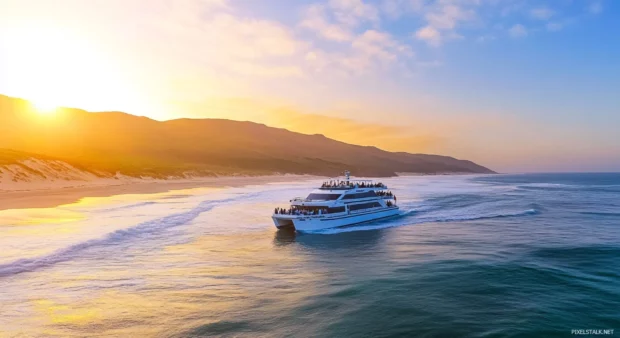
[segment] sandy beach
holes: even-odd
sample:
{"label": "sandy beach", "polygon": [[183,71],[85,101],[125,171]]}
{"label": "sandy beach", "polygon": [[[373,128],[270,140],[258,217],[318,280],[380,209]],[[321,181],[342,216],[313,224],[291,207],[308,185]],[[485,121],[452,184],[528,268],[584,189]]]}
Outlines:
{"label": "sandy beach", "polygon": [[34,183],[30,184],[26,183],[20,184],[19,187],[0,184],[0,210],[12,209],[53,207],[76,202],[85,197],[103,197],[126,194],[143,194],[158,193],[176,190],[206,187],[235,187],[280,182],[286,182],[304,180],[318,179],[321,177],[306,175],[271,175],[267,176],[245,176],[211,177],[177,180],[148,180],[142,181],[137,179],[132,181],[116,182],[112,180],[100,180],[96,182],[75,182],[74,186],[62,186],[56,187]]}

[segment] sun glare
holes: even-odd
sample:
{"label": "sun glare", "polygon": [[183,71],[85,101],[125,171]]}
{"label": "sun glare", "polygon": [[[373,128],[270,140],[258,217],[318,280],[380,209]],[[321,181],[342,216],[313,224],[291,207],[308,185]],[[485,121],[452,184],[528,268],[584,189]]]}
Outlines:
{"label": "sun glare", "polygon": [[33,107],[36,112],[42,115],[50,115],[56,112],[56,111],[59,107],[60,106],[56,103],[52,101],[44,99],[38,99],[34,100],[30,100]]}
{"label": "sun glare", "polygon": [[119,65],[117,59],[110,57],[110,51],[100,47],[96,39],[89,38],[77,30],[55,25],[46,25],[42,23],[32,23],[32,25],[15,24],[10,30],[4,47],[0,45],[0,51],[8,62],[9,68],[6,80],[10,87],[10,93],[30,101],[34,110],[41,115],[53,114],[59,106],[77,107],[89,110],[108,109],[126,109],[132,111],[138,108],[140,94],[129,79],[127,68]]}

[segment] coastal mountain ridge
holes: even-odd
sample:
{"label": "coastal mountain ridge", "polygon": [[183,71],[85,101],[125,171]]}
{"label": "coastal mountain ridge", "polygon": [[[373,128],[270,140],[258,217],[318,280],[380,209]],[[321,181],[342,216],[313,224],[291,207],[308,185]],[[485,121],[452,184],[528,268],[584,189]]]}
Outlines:
{"label": "coastal mountain ridge", "polygon": [[[0,95],[0,148],[14,150],[13,156],[22,157],[21,152],[65,162],[74,167],[105,176],[119,174],[136,177],[150,177],[201,176],[239,174],[255,175],[280,173],[325,175],[330,176],[337,175],[347,168],[355,175],[380,177],[393,176],[400,172],[427,174],[452,173],[493,173],[493,171],[470,161],[445,156],[385,151],[375,147],[349,144],[328,138],[320,134],[310,135],[293,132],[256,123],[219,119],[180,119],[161,121],[120,112],[88,112],[80,109],[62,108],[48,116],[36,113],[28,101]],[[10,151],[5,149],[4,154],[8,159]]]}

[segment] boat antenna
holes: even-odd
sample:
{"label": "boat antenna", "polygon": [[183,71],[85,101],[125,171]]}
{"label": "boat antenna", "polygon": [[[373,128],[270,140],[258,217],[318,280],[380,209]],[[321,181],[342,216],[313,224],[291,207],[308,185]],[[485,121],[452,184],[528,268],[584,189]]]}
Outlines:
{"label": "boat antenna", "polygon": [[346,182],[347,186],[349,185],[350,173],[348,170],[345,170],[344,173],[346,178]]}

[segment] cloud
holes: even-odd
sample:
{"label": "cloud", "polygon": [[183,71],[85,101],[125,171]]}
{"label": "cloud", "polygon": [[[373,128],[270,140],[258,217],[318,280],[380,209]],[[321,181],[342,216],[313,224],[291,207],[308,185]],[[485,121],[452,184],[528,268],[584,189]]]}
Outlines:
{"label": "cloud", "polygon": [[320,73],[330,73],[332,77],[340,74],[346,76],[368,74],[389,70],[395,67],[401,66],[406,68],[408,61],[414,57],[414,53],[410,46],[397,40],[390,34],[386,32],[373,29],[369,29],[354,37],[350,44],[343,45],[338,51],[330,51],[318,48],[315,48],[305,55],[305,58],[311,68]]}
{"label": "cloud", "polygon": [[555,12],[552,10],[546,7],[541,7],[533,9],[530,12],[530,16],[535,19],[540,20],[547,20],[551,18],[554,14]]}
{"label": "cloud", "polygon": [[481,43],[483,43],[495,40],[497,38],[493,35],[481,35],[476,38],[476,42]]}
{"label": "cloud", "polygon": [[[133,20],[137,20],[139,25],[146,34],[138,40],[133,40],[134,45],[129,48],[116,48],[120,50],[138,50],[142,53],[147,53],[148,57],[142,57],[142,63],[158,69],[158,73],[166,72],[177,78],[193,77],[191,73],[198,73],[212,79],[252,77],[256,78],[289,77],[296,78],[304,75],[303,58],[309,47],[307,42],[298,38],[290,28],[277,21],[240,15],[228,2],[220,0],[185,0],[173,1],[153,0],[148,6],[136,7]],[[114,21],[119,30],[128,19]],[[118,11],[127,10],[119,5]],[[162,82],[170,82],[174,80],[168,79]]]}
{"label": "cloud", "polygon": [[549,31],[555,32],[556,31],[560,31],[564,26],[563,24],[555,22],[551,22],[546,24],[546,29]]}
{"label": "cloud", "polygon": [[[165,36],[168,41],[174,41],[174,48],[168,47],[164,60],[178,60],[181,56],[186,64],[193,64],[194,68],[205,68],[223,77],[237,76],[258,78],[263,77],[301,77],[304,73],[301,63],[302,58],[308,47],[307,43],[295,37],[290,29],[280,23],[268,20],[240,17],[227,12],[215,12],[207,16],[203,14],[198,20],[191,24],[187,20],[165,27],[159,36]],[[199,10],[193,15],[201,15]]]}
{"label": "cloud", "polygon": [[434,10],[430,11],[425,17],[430,25],[438,29],[450,30],[455,28],[455,27],[459,22],[473,19],[475,15],[474,11],[470,9],[464,9],[456,5],[448,3],[439,6]]}
{"label": "cloud", "polygon": [[[531,20],[541,21],[544,29],[550,32],[558,31],[577,20],[575,16],[566,12],[571,8],[570,1],[552,2],[545,6],[531,7],[531,1],[525,0],[384,0],[381,7],[389,17],[398,18],[405,16],[413,16],[417,20],[423,20],[422,24],[412,33],[415,38],[425,42],[430,46],[435,47],[446,44],[448,40],[462,38],[477,42],[486,41],[488,36],[500,36],[489,29],[504,30],[511,26],[506,23],[508,17],[511,21],[524,22]],[[509,31],[509,36],[516,37],[523,37],[529,35],[529,31],[540,31],[539,27],[526,28],[523,24],[516,24]],[[593,15],[602,11],[601,0],[587,0],[589,5],[585,9]]]}
{"label": "cloud", "polygon": [[513,37],[517,38],[520,37],[524,37],[528,35],[528,31],[527,30],[523,25],[519,24],[514,24],[509,30],[509,34]]}
{"label": "cloud", "polygon": [[370,29],[365,32],[354,40],[352,44],[352,47],[371,57],[375,57],[382,60],[387,61],[395,60],[400,57],[409,57],[413,56],[413,52],[409,46],[396,41],[390,34]]}
{"label": "cloud", "polygon": [[326,45],[320,41],[313,41],[311,50],[304,57],[308,67],[317,73],[332,73],[332,76],[369,74],[379,69],[384,70],[397,66],[406,67],[406,60],[414,56],[412,48],[406,44],[397,40],[393,35],[378,28],[381,21],[380,13],[377,7],[360,0],[330,0],[325,3],[314,3],[305,8],[299,27],[312,31],[324,40],[328,40],[330,44]]}
{"label": "cloud", "polygon": [[440,67],[444,64],[442,62],[437,60],[432,60],[434,61],[421,61],[416,63],[417,66],[424,68],[435,68]]}
{"label": "cloud", "polygon": [[431,46],[438,47],[446,37],[458,38],[462,36],[455,32],[458,25],[464,22],[472,21],[476,19],[476,15],[475,11],[467,6],[474,7],[479,5],[479,2],[475,0],[466,0],[460,1],[448,0],[444,0],[429,4],[419,1],[412,2],[412,7],[414,12],[422,13],[427,25],[416,31],[415,36],[418,39],[424,41]]}
{"label": "cloud", "polygon": [[[450,40],[471,38],[470,41],[488,41],[490,36],[498,36],[496,32],[483,30],[494,27],[506,26],[505,18],[509,16],[518,21],[533,20],[545,21],[543,28],[551,32],[563,29],[569,20],[563,15],[561,6],[568,7],[565,3],[551,3],[547,6],[529,7],[526,0],[382,0],[374,2],[359,0],[328,0],[322,3],[317,3],[308,7],[301,26],[314,31],[325,40],[340,42],[351,42],[361,33],[359,28],[380,30],[395,21],[422,22],[410,35],[432,47],[438,47]],[[527,28],[521,24],[516,24],[509,31],[511,37],[523,37],[528,35],[530,30],[538,30],[534,28]],[[602,9],[600,0],[589,0],[588,12],[599,13]],[[474,36],[468,36],[475,31]]]}
{"label": "cloud", "polygon": [[313,31],[323,38],[328,40],[340,42],[347,41],[351,41],[355,35],[353,30],[361,24],[367,22],[377,24],[380,20],[379,12],[375,7],[360,0],[330,0],[326,3],[316,3],[311,5],[306,8],[303,18],[299,26]]}
{"label": "cloud", "polygon": [[603,10],[602,4],[600,2],[596,1],[594,2],[593,2],[587,7],[587,11],[592,14],[600,14]]}
{"label": "cloud", "polygon": [[441,33],[436,29],[431,26],[426,26],[416,31],[415,36],[417,39],[422,40],[426,42],[432,46],[437,46],[441,45],[442,41]]}
{"label": "cloud", "polygon": [[300,26],[316,32],[320,36],[328,40],[337,41],[339,42],[352,40],[354,34],[348,29],[350,28],[334,23],[330,23],[327,14],[325,5],[315,4],[306,9],[304,19],[301,21]]}
{"label": "cloud", "polygon": [[301,45],[286,27],[275,22],[266,20],[254,19],[243,19],[227,14],[221,14],[216,16],[208,22],[204,24],[205,38],[215,43],[212,45],[219,47],[213,52],[222,53],[226,57],[242,58],[255,60],[263,57],[274,56],[292,56]]}
{"label": "cloud", "polygon": [[263,65],[245,61],[234,61],[229,64],[229,68],[240,74],[251,76],[283,78],[296,77],[301,77],[305,74],[300,67],[294,66]]}
{"label": "cloud", "polygon": [[331,9],[333,9],[333,14],[337,21],[350,27],[354,27],[364,21],[377,22],[379,21],[379,11],[372,5],[364,3],[362,0],[330,0],[328,4]]}
{"label": "cloud", "polygon": [[405,0],[384,0],[381,4],[380,9],[388,16],[393,19],[397,19],[403,15],[403,5],[405,2]]}

